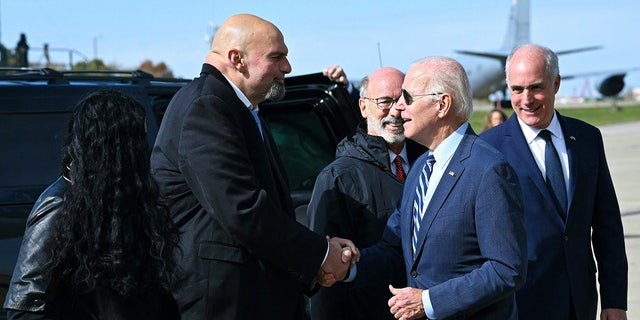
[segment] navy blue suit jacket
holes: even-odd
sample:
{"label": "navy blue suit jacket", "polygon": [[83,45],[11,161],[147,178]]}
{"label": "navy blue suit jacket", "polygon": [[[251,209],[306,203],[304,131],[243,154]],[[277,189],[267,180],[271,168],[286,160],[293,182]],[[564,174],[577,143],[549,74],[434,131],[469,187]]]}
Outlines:
{"label": "navy blue suit jacket", "polygon": [[[516,319],[515,290],[524,283],[526,271],[526,240],[523,223],[523,209],[520,190],[515,172],[498,151],[479,139],[469,126],[435,190],[422,222],[418,242],[418,256],[414,261],[411,244],[413,200],[421,169],[410,170],[403,192],[403,197],[388,222],[381,242],[374,246],[363,250],[355,283],[363,284],[378,281],[386,281],[383,275],[390,274],[397,268],[405,267],[409,287],[428,289],[435,314],[439,320],[459,316],[468,319]],[[426,154],[417,160],[412,168],[422,168],[426,161]]]}
{"label": "navy blue suit jacket", "polygon": [[565,225],[546,185],[543,177],[534,159],[514,113],[506,122],[482,134],[481,137],[502,152],[507,160],[516,170],[523,192],[525,208],[525,222],[528,246],[528,272],[526,284],[517,294],[520,319],[568,319],[570,297],[573,297],[577,319],[596,319],[597,297],[595,276],[596,270],[592,249],[598,262],[602,308],[627,308],[627,264],[622,226],[618,204],[606,160],[601,133],[597,128],[581,121],[556,114],[561,125],[568,154],[570,172],[568,217]]}

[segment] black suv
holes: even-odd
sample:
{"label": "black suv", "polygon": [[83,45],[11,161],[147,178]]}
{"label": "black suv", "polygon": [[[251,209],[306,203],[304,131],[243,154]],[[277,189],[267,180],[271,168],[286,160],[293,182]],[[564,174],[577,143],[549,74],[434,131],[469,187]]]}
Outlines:
{"label": "black suv", "polygon": [[[88,93],[102,89],[119,90],[135,98],[146,107],[149,145],[154,142],[164,111],[173,95],[190,80],[158,78],[142,71],[93,71],[89,72],[57,71],[50,69],[0,69],[0,166],[0,303],[4,301],[24,230],[27,216],[40,193],[60,175],[61,149],[65,138],[67,122],[74,106]],[[360,113],[351,96],[343,87],[331,82],[320,73],[286,78],[287,93],[283,101],[262,103],[260,111],[272,132],[288,175],[298,220],[307,226],[306,209],[317,174],[335,158],[335,146],[343,138],[354,133],[357,125],[362,119]]]}

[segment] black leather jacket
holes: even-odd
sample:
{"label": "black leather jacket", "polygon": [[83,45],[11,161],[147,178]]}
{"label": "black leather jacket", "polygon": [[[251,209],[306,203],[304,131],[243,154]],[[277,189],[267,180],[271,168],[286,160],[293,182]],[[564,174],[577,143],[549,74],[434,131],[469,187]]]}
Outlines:
{"label": "black leather jacket", "polygon": [[52,238],[54,234],[52,224],[62,208],[63,194],[69,183],[61,176],[40,195],[28,217],[27,223],[18,258],[15,266],[10,285],[3,307],[8,309],[32,312],[43,311],[45,307],[45,292],[50,280],[45,275],[43,268],[50,258]]}

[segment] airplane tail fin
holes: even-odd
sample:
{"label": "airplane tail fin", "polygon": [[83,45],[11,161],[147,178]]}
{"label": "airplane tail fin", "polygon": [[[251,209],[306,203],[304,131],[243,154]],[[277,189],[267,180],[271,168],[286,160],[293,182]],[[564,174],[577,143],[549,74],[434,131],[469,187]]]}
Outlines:
{"label": "airplane tail fin", "polygon": [[496,59],[500,61],[504,64],[509,53],[516,47],[530,42],[530,0],[512,0],[512,4],[507,27],[502,46],[498,51],[484,51],[460,50],[456,50],[456,52],[461,54],[489,58]]}
{"label": "airplane tail fin", "polygon": [[501,51],[508,53],[516,47],[530,42],[530,0],[512,0],[512,4],[507,29],[502,46]]}

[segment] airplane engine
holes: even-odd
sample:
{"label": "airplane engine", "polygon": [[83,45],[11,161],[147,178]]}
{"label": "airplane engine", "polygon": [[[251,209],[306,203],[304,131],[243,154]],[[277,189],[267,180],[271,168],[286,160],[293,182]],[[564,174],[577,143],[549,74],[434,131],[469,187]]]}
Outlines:
{"label": "airplane engine", "polygon": [[621,92],[625,85],[624,80],[626,73],[616,74],[607,77],[602,80],[598,83],[596,87],[600,94],[606,97],[615,97]]}

